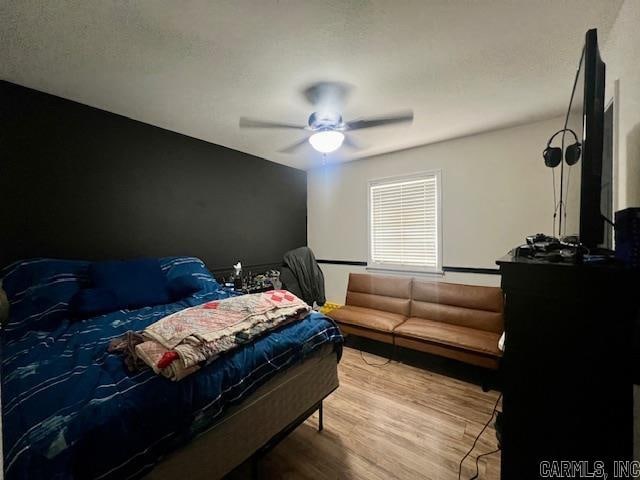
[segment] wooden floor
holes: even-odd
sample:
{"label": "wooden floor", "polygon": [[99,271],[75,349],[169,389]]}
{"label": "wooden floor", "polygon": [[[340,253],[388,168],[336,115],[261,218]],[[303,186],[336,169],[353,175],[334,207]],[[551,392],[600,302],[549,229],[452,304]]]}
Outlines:
{"label": "wooden floor", "polygon": [[[339,368],[340,388],[324,401],[324,432],[317,432],[317,413],[293,432],[260,462],[260,477],[264,479],[425,479],[454,480],[458,478],[458,464],[491,414],[499,393],[493,391],[484,394],[480,386],[425,369],[393,361],[385,366],[369,366],[363,360],[358,350],[346,347]],[[495,450],[497,444],[493,424],[484,433],[472,455],[464,462],[462,479],[469,479],[475,472],[475,455]],[[499,479],[499,452],[480,460],[480,479]],[[371,363],[382,363],[386,359],[364,352],[364,358]]]}

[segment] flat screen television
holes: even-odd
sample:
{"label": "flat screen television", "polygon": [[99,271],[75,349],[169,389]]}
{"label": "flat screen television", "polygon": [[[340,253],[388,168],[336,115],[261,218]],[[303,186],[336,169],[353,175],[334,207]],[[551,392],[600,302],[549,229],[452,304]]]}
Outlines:
{"label": "flat screen television", "polygon": [[[605,122],[605,65],[600,56],[596,29],[591,29],[586,34],[585,43],[575,79],[564,127],[575,131],[582,145],[582,152],[580,161],[579,238],[582,245],[592,252],[606,245],[605,239],[607,235],[606,230],[611,227],[605,222],[601,207],[603,186],[603,145]],[[574,142],[572,135],[566,132],[563,136],[563,147]]]}

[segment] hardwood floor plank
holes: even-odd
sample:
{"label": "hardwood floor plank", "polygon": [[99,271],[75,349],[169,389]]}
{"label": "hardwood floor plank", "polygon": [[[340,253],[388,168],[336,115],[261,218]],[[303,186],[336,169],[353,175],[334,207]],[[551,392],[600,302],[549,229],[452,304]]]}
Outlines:
{"label": "hardwood floor plank", "polygon": [[[263,479],[314,479],[383,480],[388,479],[411,480],[415,479],[456,480],[459,463],[490,416],[498,396],[498,392],[483,392],[480,386],[441,374],[395,361],[383,366],[371,366],[364,362],[358,350],[346,347],[339,368],[340,388],[324,401],[324,432],[317,432],[317,413],[292,433],[262,460],[260,467]],[[497,449],[493,422],[485,431],[472,454],[465,460],[462,478],[469,479],[475,472],[475,456]],[[500,452],[479,460],[480,479],[497,480],[500,475]],[[387,359],[365,352],[364,357],[368,363],[383,363]]]}

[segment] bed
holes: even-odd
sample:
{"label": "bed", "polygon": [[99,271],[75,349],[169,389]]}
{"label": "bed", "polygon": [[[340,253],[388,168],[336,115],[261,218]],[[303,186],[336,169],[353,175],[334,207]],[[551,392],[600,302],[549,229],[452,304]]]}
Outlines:
{"label": "bed", "polygon": [[38,259],[13,264],[2,271],[3,287],[11,303],[10,317],[2,331],[2,401],[5,479],[167,479],[186,474],[188,478],[218,478],[272,443],[320,406],[322,399],[338,386],[337,369],[342,343],[340,331],[331,320],[315,311],[301,321],[291,323],[221,356],[217,360],[179,382],[172,382],[148,369],[134,373],[128,372],[121,357],[106,352],[108,342],[129,330],[140,330],[172,312],[231,295],[217,284],[200,260],[190,257],[161,258],[161,268],[168,278],[189,275],[199,280],[199,291],[177,302],[132,310],[122,310],[82,320],[70,321],[69,300],[87,281],[88,262]]}

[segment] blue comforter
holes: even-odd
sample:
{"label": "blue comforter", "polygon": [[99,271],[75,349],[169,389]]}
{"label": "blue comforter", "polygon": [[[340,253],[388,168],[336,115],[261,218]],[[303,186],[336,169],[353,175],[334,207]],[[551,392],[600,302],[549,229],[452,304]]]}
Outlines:
{"label": "blue comforter", "polygon": [[321,314],[313,313],[304,320],[288,325],[226,355],[180,382],[172,382],[147,370],[134,374],[127,372],[121,357],[106,352],[107,342],[129,330],[140,330],[166,315],[187,307],[227,296],[198,259],[181,257],[162,259],[162,266],[168,278],[188,274],[201,279],[202,289],[180,302],[130,311],[122,310],[82,321],[70,322],[69,299],[86,281],[87,262],[32,260],[7,267],[2,273],[3,286],[11,302],[11,316],[2,333],[2,403],[5,479],[115,479],[138,478],[149,472],[164,454],[181,445],[216,422],[229,405],[240,402],[275,374],[294,364],[324,344],[331,343],[339,347],[342,337],[337,327]]}

